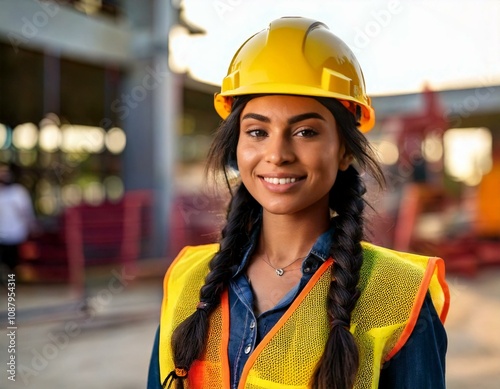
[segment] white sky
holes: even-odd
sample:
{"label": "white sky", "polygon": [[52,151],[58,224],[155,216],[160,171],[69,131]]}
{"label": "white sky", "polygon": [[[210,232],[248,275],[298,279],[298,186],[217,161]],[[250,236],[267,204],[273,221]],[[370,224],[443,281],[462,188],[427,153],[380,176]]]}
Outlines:
{"label": "white sky", "polygon": [[319,20],[327,24],[332,32],[344,40],[353,50],[362,66],[369,94],[376,95],[418,92],[426,81],[433,89],[449,89],[495,85],[500,85],[500,0],[415,1],[411,0],[184,0],[185,15],[189,21],[207,31],[207,35],[183,38],[181,48],[175,48],[175,58],[186,63],[192,76],[196,79],[218,85],[226,73],[230,60],[237,49],[248,37],[265,28],[271,20],[284,16],[304,16]]}

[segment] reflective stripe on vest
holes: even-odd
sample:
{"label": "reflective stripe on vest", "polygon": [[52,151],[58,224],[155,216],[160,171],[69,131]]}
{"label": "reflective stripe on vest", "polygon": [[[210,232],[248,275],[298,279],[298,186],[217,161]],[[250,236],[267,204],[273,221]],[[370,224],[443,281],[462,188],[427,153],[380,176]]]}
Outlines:
{"label": "reflective stripe on vest", "polygon": [[[356,378],[355,389],[377,389],[381,366],[401,349],[413,330],[428,289],[440,318],[444,322],[448,309],[449,295],[444,276],[444,265],[442,259],[397,252],[363,242],[364,256],[359,285],[361,295],[352,314],[350,329],[356,340],[360,355],[360,367]],[[314,369],[323,352],[329,330],[326,308],[326,297],[331,278],[333,260],[329,259],[321,266],[283,316],[258,345],[249,358],[244,368],[239,387],[249,389],[277,388],[292,389],[307,388]],[[174,369],[170,344],[171,334],[178,324],[195,311],[199,298],[199,291],[208,272],[208,263],[220,247],[216,244],[185,248],[170,267],[165,278],[160,327],[160,373],[162,381]],[[211,314],[206,350],[202,358],[194,363],[189,372],[186,386],[191,389],[206,388],[229,388],[230,372],[227,353],[229,332],[229,309],[227,292],[224,292],[219,307]]]}

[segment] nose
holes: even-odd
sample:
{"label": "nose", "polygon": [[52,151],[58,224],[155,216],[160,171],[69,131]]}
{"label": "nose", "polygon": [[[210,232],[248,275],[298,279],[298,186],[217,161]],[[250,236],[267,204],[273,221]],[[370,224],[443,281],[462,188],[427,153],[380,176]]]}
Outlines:
{"label": "nose", "polygon": [[274,164],[278,166],[289,163],[293,161],[295,157],[292,145],[291,146],[290,140],[283,136],[270,136],[267,141],[265,158],[266,162]]}

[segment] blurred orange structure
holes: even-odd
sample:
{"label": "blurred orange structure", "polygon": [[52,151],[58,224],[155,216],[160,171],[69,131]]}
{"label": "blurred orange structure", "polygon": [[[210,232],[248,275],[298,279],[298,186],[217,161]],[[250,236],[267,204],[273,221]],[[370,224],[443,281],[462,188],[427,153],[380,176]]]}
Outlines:
{"label": "blurred orange structure", "polygon": [[477,210],[476,231],[479,236],[486,237],[496,238],[500,237],[500,203],[498,194],[500,190],[500,149],[495,151],[493,158],[493,165],[491,170],[488,174],[484,175],[482,180],[478,187],[477,200]]}
{"label": "blurred orange structure", "polygon": [[[422,145],[427,135],[431,134],[442,140],[443,135],[448,128],[448,123],[435,93],[427,89],[423,92],[424,110],[418,113],[388,118],[397,122],[400,130],[396,137],[400,154],[398,165],[404,167],[411,166],[412,175],[397,188],[401,194],[398,209],[393,221],[393,236],[392,245],[395,249],[405,251],[416,251],[443,257],[446,262],[448,271],[473,276],[480,267],[493,264],[500,265],[500,204],[498,200],[498,191],[500,187],[500,155],[497,151],[492,170],[484,176],[478,187],[468,191],[462,191],[462,197],[467,193],[470,198],[454,198],[445,188],[443,162],[438,160],[430,174],[427,163],[422,154]],[[417,235],[419,223],[427,216],[431,216],[442,225],[447,213],[458,215],[465,214],[464,206],[468,206],[472,217],[468,225],[455,226],[454,231],[443,231],[439,234],[428,231],[422,236]]]}

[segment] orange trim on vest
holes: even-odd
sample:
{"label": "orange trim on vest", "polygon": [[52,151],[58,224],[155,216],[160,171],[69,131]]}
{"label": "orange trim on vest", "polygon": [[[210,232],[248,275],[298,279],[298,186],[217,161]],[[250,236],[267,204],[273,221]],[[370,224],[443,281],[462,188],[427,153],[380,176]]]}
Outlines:
{"label": "orange trim on vest", "polygon": [[443,259],[437,257],[436,265],[438,269],[437,276],[440,285],[443,293],[445,297],[444,300],[444,304],[441,311],[440,316],[440,321],[444,324],[449,310],[450,302],[450,294],[448,285],[445,278],[445,263]]}
{"label": "orange trim on vest", "polygon": [[246,382],[250,370],[258,356],[267,344],[274,336],[295,311],[298,306],[302,303],[304,299],[315,285],[319,279],[329,268],[333,262],[331,258],[324,262],[311,278],[298,296],[272,329],[270,330],[251,354],[246,363],[241,375],[239,388],[243,389],[243,386]]}
{"label": "orange trim on vest", "polygon": [[[412,307],[408,322],[395,345],[394,346],[384,359],[386,361],[390,360],[406,343],[413,331],[419,317],[421,309],[427,293],[431,280],[436,268],[442,259],[435,257],[430,258],[421,283]],[[444,321],[446,314],[444,316],[441,320]],[[447,312],[447,305],[446,310]]]}
{"label": "orange trim on vest", "polygon": [[229,346],[230,324],[230,310],[229,303],[228,290],[226,289],[222,294],[221,298],[222,318],[222,344],[220,350],[221,356],[220,354],[222,369],[222,389],[230,389],[230,373],[228,352]]}

